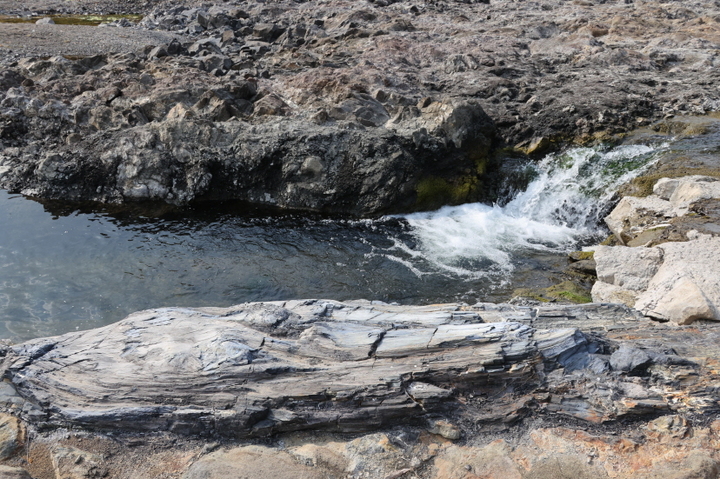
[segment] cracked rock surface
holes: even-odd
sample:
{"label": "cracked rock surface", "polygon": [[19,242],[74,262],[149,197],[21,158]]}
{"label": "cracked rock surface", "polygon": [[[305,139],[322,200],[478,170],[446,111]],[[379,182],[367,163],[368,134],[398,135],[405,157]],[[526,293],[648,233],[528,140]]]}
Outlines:
{"label": "cracked rock surface", "polygon": [[[632,328],[649,321],[621,306],[590,305],[535,308],[485,304],[468,307],[454,304],[422,307],[394,306],[381,303],[309,300],[283,303],[251,303],[223,309],[190,309],[168,308],[141,312],[104,328],[22,343],[7,350],[4,362],[5,376],[24,402],[20,412],[29,423],[103,430],[147,431],[168,430],[176,433],[205,436],[250,437],[305,429],[350,432],[369,431],[401,421],[415,423],[434,414],[446,414],[469,423],[494,425],[514,422],[533,414],[562,414],[598,423],[676,409],[667,396],[679,385],[671,380],[660,388],[649,372],[655,367],[668,371],[656,373],[666,377],[677,369],[698,371],[701,366],[665,347],[659,350],[609,341],[603,335]],[[703,406],[689,406],[688,412],[703,412]],[[473,397],[495,397],[495,401],[478,401]]]}

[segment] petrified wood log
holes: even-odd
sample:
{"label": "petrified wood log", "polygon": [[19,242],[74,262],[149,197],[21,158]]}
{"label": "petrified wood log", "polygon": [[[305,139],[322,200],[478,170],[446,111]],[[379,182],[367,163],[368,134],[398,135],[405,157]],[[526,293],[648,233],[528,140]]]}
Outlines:
{"label": "petrified wood log", "polygon": [[470,385],[491,388],[513,381],[533,382],[536,364],[574,348],[584,337],[571,328],[543,334],[540,341],[534,328],[517,322],[484,323],[478,311],[458,311],[458,305],[413,308],[364,303],[348,304],[326,301],[250,304],[227,309],[163,309],[143,311],[107,327],[22,344],[10,350],[5,363],[8,376],[20,394],[33,405],[32,412],[36,419],[50,424],[137,430],[169,429],[174,431],[201,433],[217,432],[239,436],[306,428],[330,428],[342,430],[367,430],[399,418],[412,418],[437,409],[453,397],[455,389]]}
{"label": "petrified wood log", "polygon": [[621,378],[645,370],[660,358],[625,346],[612,355],[596,331],[626,329],[641,319],[624,307],[607,305],[543,308],[525,308],[490,305],[441,305],[421,307],[395,306],[381,303],[308,300],[270,303],[251,303],[229,308],[182,309],[170,308],[142,311],[107,327],[27,342],[7,349],[3,367],[6,380],[0,401],[15,409],[29,422],[41,426],[64,426],[129,432],[166,430],[179,433],[244,437],[305,429],[365,431],[399,422],[411,422],[440,414],[478,423],[503,423],[521,418],[529,409],[568,414],[594,421],[606,421],[627,413],[645,413],[669,408],[662,395],[649,392],[647,381],[629,388]]}

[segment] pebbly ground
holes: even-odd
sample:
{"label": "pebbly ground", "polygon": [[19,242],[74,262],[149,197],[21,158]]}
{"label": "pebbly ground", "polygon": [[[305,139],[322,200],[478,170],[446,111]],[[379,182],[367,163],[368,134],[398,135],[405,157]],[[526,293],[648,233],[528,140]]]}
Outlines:
{"label": "pebbly ground", "polygon": [[136,51],[148,45],[152,45],[168,43],[181,36],[165,32],[110,28],[99,28],[91,26],[71,25],[45,25],[0,23],[0,51],[12,52],[12,59],[27,56],[51,56],[58,55],[81,56],[90,56],[102,53]]}

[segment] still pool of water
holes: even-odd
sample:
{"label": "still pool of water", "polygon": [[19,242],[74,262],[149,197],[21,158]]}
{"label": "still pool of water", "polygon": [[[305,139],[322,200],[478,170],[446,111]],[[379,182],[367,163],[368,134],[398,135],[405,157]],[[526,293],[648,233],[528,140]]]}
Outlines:
{"label": "still pool of water", "polygon": [[140,309],[167,306],[227,306],[249,301],[296,299],[300,298],[367,299],[412,304],[458,301],[505,301],[516,287],[550,285],[553,275],[566,266],[565,253],[602,234],[596,223],[614,185],[625,182],[634,169],[651,162],[656,149],[641,145],[609,150],[576,149],[529,166],[535,179],[526,190],[502,206],[477,204],[444,208],[435,212],[368,220],[330,219],[305,215],[270,215],[231,204],[180,209],[121,211],[82,209],[57,203],[40,203],[0,190],[0,338],[19,340],[106,325]]}

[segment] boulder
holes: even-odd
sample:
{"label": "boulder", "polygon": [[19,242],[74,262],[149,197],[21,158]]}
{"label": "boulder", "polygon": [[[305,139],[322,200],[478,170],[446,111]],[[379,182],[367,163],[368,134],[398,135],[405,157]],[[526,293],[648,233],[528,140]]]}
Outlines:
{"label": "boulder", "polygon": [[621,243],[625,244],[641,232],[651,227],[655,227],[659,224],[667,223],[669,219],[675,217],[676,213],[674,205],[667,200],[652,195],[648,197],[642,198],[627,196],[623,198],[605,219],[606,223],[610,230]]}
{"label": "boulder", "polygon": [[680,216],[686,214],[690,205],[702,199],[716,198],[720,198],[720,179],[713,177],[694,175],[678,178],[662,178],[656,182],[653,190],[654,194],[661,198],[669,201],[675,209],[676,215]]}
{"label": "boulder", "polygon": [[[690,228],[704,223],[684,221],[689,212],[705,217],[704,221],[717,222],[717,213],[713,202],[720,198],[720,182],[716,178],[696,175],[677,178],[662,178],[655,183],[653,195],[645,198],[624,197],[605,220],[618,239],[636,246],[596,246],[594,256],[598,281],[593,285],[592,296],[594,301],[619,302],[635,308],[650,317],[679,324],[688,324],[698,319],[720,320],[720,283],[715,272],[720,271],[720,239],[709,226],[702,228],[703,234]],[[684,239],[689,241],[669,242],[670,234],[647,234],[664,228],[675,234],[675,238]],[[637,246],[648,240],[654,247]]]}
{"label": "boulder", "polygon": [[700,235],[687,242],[665,243],[656,247],[663,252],[664,261],[648,284],[647,290],[639,296],[635,307],[646,315],[663,320],[669,320],[679,324],[688,324],[697,319],[704,319],[720,321],[720,278],[717,273],[720,269],[720,238],[707,235]]}
{"label": "boulder", "polygon": [[614,371],[633,372],[646,369],[652,362],[651,358],[644,350],[626,345],[623,345],[611,355],[609,359],[610,365]]}
{"label": "boulder", "polygon": [[663,250],[656,248],[625,247],[621,246],[614,247],[604,246],[597,246],[594,251],[598,281],[614,285],[632,291],[638,292],[646,290],[651,279],[655,274],[663,261]]}
{"label": "boulder", "polygon": [[642,235],[651,230],[659,232],[675,223],[672,218],[685,217],[691,210],[693,205],[703,200],[720,198],[720,180],[712,177],[694,175],[677,178],[662,178],[657,181],[653,190],[655,194],[645,197],[625,196],[605,219],[607,225],[618,240],[623,244],[639,246],[637,239],[643,237],[651,241],[656,239],[658,235]]}

